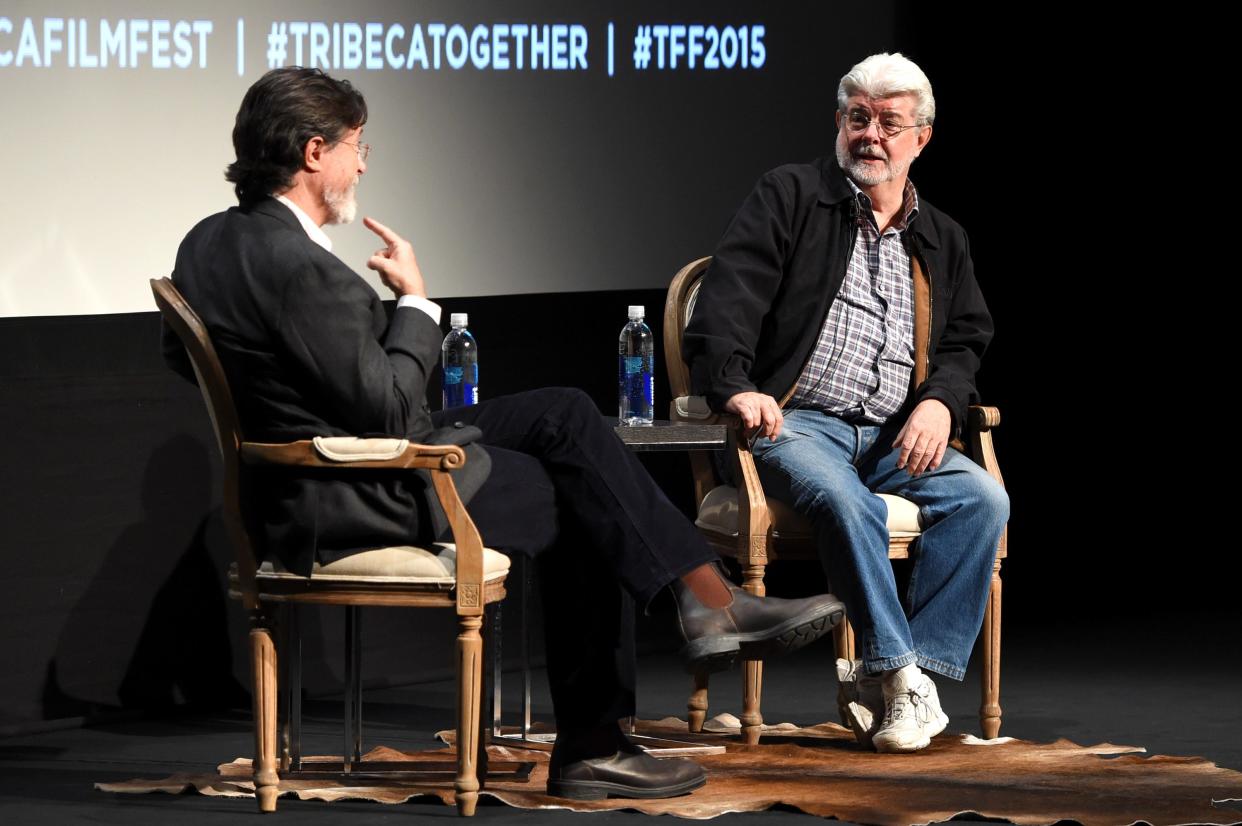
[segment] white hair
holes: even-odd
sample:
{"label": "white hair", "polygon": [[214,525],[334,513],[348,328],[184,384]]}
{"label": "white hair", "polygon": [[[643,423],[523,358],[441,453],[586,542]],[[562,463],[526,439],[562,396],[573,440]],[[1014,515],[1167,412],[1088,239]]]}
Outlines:
{"label": "white hair", "polygon": [[844,113],[849,96],[860,94],[879,99],[892,97],[901,94],[910,94],[915,98],[914,117],[919,125],[931,125],[935,117],[935,102],[929,80],[921,69],[913,62],[899,53],[880,53],[868,57],[858,63],[841,79],[837,92],[838,108]]}

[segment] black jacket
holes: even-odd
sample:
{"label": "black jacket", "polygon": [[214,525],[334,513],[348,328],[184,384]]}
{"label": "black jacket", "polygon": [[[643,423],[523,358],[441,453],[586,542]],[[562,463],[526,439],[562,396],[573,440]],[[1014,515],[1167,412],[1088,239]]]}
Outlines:
{"label": "black jacket", "polygon": [[[706,396],[710,408],[720,411],[731,396],[746,391],[759,391],[781,399],[796,383],[843,281],[855,239],[857,200],[835,159],[820,159],[812,164],[784,165],[765,174],[737,213],[720,242],[705,276],[683,343],[683,356],[690,366],[693,391]],[[919,211],[904,233],[905,242],[930,280],[930,301],[915,303],[916,331],[920,314],[930,319],[928,342],[916,342],[916,351],[927,353],[926,378],[908,395],[905,411],[926,397],[942,400],[953,414],[955,429],[961,428],[967,406],[979,401],[974,378],[993,331],[992,320],[976,282],[966,234],[959,225],[920,196]]]}
{"label": "black jacket", "polygon": [[[428,315],[414,308],[397,308],[390,321],[376,292],[344,263],[312,241],[291,211],[273,198],[236,208],[201,221],[181,243],[172,280],[205,324],[225,370],[245,438],[251,441],[286,442],[322,435],[391,435],[419,442],[454,441],[452,434],[435,433],[424,396],[428,376],[437,364],[443,332]],[[308,576],[314,559],[327,562],[361,548],[408,543],[435,538],[445,522],[425,479],[416,474],[354,472],[272,472],[253,480],[247,514],[259,522],[267,547],[260,552],[280,558],[289,569]],[[465,466],[453,474],[465,499],[481,485],[490,463],[476,446]],[[165,327],[164,353],[171,367],[193,381],[192,369],[176,335]]]}

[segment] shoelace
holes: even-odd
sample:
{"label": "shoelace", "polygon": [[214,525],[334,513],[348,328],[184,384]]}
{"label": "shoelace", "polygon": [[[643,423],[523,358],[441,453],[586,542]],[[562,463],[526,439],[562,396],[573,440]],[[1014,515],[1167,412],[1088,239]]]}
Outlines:
{"label": "shoelace", "polygon": [[907,690],[897,694],[890,698],[886,698],[886,717],[895,720],[903,719],[905,715],[905,708],[910,705],[916,717],[919,705],[925,705],[926,692],[921,693],[919,690],[920,686],[914,686]]}

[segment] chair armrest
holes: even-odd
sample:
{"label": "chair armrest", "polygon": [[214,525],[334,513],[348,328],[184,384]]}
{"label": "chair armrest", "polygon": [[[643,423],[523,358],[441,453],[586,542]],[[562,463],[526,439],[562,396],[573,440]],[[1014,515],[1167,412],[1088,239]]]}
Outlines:
{"label": "chair armrest", "polygon": [[243,442],[240,446],[241,460],[248,465],[265,465],[308,468],[404,470],[418,468],[434,470],[448,470],[462,466],[465,462],[465,453],[461,447],[453,445],[432,445],[410,444],[396,457],[384,460],[370,459],[340,461],[327,459],[320,454],[311,440],[302,440],[288,443],[269,443]]}
{"label": "chair armrest", "polygon": [[704,396],[678,396],[670,404],[670,420],[697,424],[714,423],[717,417],[708,406]]}
{"label": "chair armrest", "polygon": [[969,430],[986,431],[998,426],[1001,421],[1001,416],[998,408],[993,406],[973,405],[968,407],[968,419],[967,426]]}
{"label": "chair armrest", "polygon": [[740,426],[740,420],[735,414],[713,412],[707,405],[705,397],[701,396],[682,396],[674,399],[670,404],[670,421],[692,424],[722,424],[735,428]]}
{"label": "chair armrest", "polygon": [[[739,561],[743,566],[766,564],[767,535],[771,524],[771,518],[748,441],[748,434],[740,418],[734,414],[711,412],[703,396],[681,396],[670,403],[670,421],[700,424],[722,424],[730,427],[729,456],[738,493],[739,521],[736,553]],[[701,503],[704,496],[714,485],[711,479],[702,478],[712,475],[704,460],[700,459],[703,464],[703,472],[695,468],[696,501]]]}
{"label": "chair armrest", "polygon": [[455,445],[431,445],[409,444],[394,458],[336,461],[323,458],[310,439],[280,444],[244,442],[240,446],[241,459],[246,465],[346,470],[361,469],[402,471],[421,468],[429,470],[437,497],[447,517],[457,550],[456,569],[456,601],[458,616],[482,615],[483,610],[483,546],[481,537],[459,496],[449,470],[463,466],[466,459],[464,449]]}
{"label": "chair armrest", "polygon": [[991,429],[998,427],[1001,421],[1001,416],[998,408],[992,406],[972,405],[968,408],[966,453],[974,461],[986,470],[1003,487],[1004,483],[995,452]]}
{"label": "chair armrest", "polygon": [[[733,464],[734,480],[738,493],[738,517],[737,558],[744,567],[744,578],[747,567],[766,565],[768,540],[771,524],[771,515],[750,448],[747,430],[739,417],[731,414],[718,414],[719,423],[731,425],[730,460]],[[763,588],[760,579],[757,586]]]}

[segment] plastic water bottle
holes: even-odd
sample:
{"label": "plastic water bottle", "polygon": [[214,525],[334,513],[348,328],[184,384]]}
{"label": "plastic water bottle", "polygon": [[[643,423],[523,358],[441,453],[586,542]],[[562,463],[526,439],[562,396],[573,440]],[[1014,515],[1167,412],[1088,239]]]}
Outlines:
{"label": "plastic water bottle", "polygon": [[442,343],[443,395],[443,408],[466,406],[477,404],[479,400],[478,391],[478,356],[477,345],[474,338],[467,328],[468,313],[452,313],[450,317],[451,330]]}
{"label": "plastic water bottle", "polygon": [[618,349],[618,374],[619,418],[621,424],[633,426],[651,425],[654,417],[653,378],[654,370],[654,338],[650,328],[644,323],[645,307],[631,304],[628,308],[629,322],[621,332]]}

